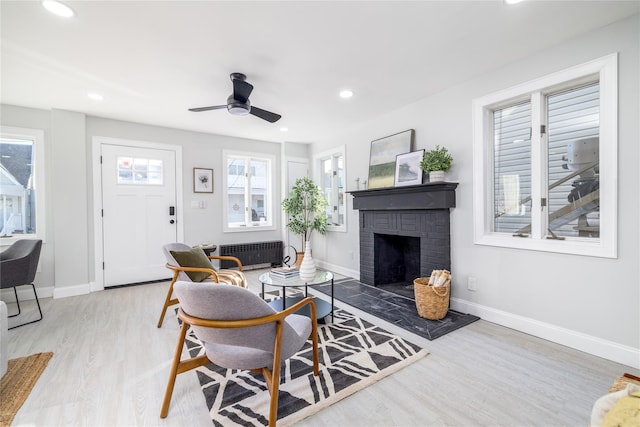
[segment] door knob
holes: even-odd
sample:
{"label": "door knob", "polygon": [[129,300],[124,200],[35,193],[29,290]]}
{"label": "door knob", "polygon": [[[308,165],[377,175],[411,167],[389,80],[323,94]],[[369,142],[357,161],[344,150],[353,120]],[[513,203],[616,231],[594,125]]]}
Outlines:
{"label": "door knob", "polygon": [[170,224],[174,224],[175,222],[176,221],[172,219],[168,222],[170,222]]}

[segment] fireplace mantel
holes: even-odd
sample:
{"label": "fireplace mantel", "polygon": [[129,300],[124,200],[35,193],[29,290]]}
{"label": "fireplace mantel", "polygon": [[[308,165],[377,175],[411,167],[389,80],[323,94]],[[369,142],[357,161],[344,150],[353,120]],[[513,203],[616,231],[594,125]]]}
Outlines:
{"label": "fireplace mantel", "polygon": [[446,182],[439,182],[410,186],[373,189],[353,191],[349,192],[353,197],[353,208],[360,210],[417,210],[446,209],[455,207],[455,193],[458,183]]}
{"label": "fireplace mantel", "polygon": [[455,207],[455,193],[458,183],[440,182],[419,185],[354,191],[350,192],[353,197],[353,208],[359,210],[360,270],[360,282],[376,286],[397,283],[405,285],[411,284],[416,277],[428,277],[434,269],[450,269],[450,208]]}

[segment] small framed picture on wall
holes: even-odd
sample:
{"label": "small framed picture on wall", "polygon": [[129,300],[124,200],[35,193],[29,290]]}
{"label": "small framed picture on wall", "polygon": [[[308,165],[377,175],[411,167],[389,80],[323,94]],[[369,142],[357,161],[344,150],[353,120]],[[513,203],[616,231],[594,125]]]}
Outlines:
{"label": "small framed picture on wall", "polygon": [[194,193],[213,193],[213,169],[201,168],[193,168],[193,189]]}

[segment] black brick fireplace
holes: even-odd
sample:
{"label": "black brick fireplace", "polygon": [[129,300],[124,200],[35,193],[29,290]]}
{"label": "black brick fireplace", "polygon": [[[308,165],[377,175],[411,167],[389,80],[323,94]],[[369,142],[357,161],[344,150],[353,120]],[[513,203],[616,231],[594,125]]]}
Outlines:
{"label": "black brick fireplace", "polygon": [[404,286],[412,284],[414,278],[428,276],[433,269],[450,269],[450,208],[455,207],[455,190],[459,184],[444,182],[411,186],[354,191],[349,193],[353,196],[353,208],[359,210],[360,268],[360,282],[375,286]]}

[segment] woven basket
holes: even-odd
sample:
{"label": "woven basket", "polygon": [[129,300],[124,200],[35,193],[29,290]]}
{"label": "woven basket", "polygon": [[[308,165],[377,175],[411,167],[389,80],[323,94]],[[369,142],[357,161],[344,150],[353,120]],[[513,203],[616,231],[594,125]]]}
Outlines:
{"label": "woven basket", "polygon": [[414,281],[414,292],[416,305],[419,316],[431,320],[438,320],[442,319],[446,316],[449,306],[450,280],[444,286],[432,286],[428,284],[430,278],[416,278]]}

